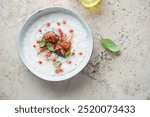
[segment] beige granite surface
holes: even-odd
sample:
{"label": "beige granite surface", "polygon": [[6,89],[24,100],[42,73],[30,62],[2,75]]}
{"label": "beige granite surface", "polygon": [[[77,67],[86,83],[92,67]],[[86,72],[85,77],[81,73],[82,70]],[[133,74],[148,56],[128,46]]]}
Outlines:
{"label": "beige granite surface", "polygon": [[[91,9],[87,9],[80,5],[77,0],[0,0],[0,99],[150,99],[150,0],[104,0],[95,8]],[[61,82],[48,82],[40,79],[32,74],[23,64],[19,58],[16,46],[19,32],[23,24],[31,14],[39,10],[51,6],[61,6],[72,10],[77,13],[86,20],[90,27],[93,34],[94,40],[94,49],[92,57],[89,63],[83,71],[76,76],[70,80],[65,81]],[[100,43],[100,34],[113,40],[120,46],[122,50],[120,55],[114,55],[105,51],[102,47]]]}

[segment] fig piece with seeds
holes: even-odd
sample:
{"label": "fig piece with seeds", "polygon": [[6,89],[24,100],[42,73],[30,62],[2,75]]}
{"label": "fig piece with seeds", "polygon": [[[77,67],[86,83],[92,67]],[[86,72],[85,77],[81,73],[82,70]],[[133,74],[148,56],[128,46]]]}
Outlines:
{"label": "fig piece with seeds", "polygon": [[50,31],[51,32],[47,32],[46,35],[45,33],[42,39],[47,43],[49,43],[56,44],[59,39],[59,38],[55,33]]}
{"label": "fig piece with seeds", "polygon": [[66,39],[64,40],[60,43],[60,44],[66,52],[70,50],[71,45],[71,41]]}

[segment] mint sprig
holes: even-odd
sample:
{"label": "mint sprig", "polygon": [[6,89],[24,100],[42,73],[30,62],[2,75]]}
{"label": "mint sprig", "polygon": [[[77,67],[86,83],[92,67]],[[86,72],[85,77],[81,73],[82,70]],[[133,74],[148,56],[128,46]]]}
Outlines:
{"label": "mint sprig", "polygon": [[41,40],[39,44],[40,47],[44,47],[46,43],[44,40]]}
{"label": "mint sprig", "polygon": [[47,46],[48,50],[53,51],[54,51],[54,45],[50,44],[52,43],[47,43]]}

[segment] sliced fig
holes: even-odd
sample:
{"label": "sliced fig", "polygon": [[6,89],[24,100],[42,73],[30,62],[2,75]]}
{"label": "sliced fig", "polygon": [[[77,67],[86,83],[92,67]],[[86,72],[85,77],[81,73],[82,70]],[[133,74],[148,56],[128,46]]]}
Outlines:
{"label": "sliced fig", "polygon": [[66,39],[64,40],[60,43],[60,44],[66,52],[69,51],[69,50],[71,46],[71,41]]}
{"label": "sliced fig", "polygon": [[55,47],[55,51],[54,51],[58,56],[65,57],[65,50],[61,47],[63,46],[58,45]]}
{"label": "sliced fig", "polygon": [[56,44],[59,39],[59,38],[55,33],[50,31],[51,32],[47,32],[46,35],[45,33],[42,39],[47,43],[49,43]]}

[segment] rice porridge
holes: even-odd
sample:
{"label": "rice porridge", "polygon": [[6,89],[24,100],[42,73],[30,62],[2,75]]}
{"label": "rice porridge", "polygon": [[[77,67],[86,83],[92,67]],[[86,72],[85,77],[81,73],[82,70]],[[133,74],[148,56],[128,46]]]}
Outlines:
{"label": "rice porridge", "polygon": [[27,63],[28,66],[32,66],[36,72],[40,72],[38,73],[43,74],[46,76],[55,76],[67,74],[67,73],[72,71],[78,67],[82,62],[84,58],[88,52],[88,40],[89,38],[87,32],[83,27],[83,26],[78,20],[71,16],[67,14],[63,13],[54,13],[46,15],[45,15],[37,19],[28,29],[23,40],[23,45],[24,59],[27,61],[31,61]]}

